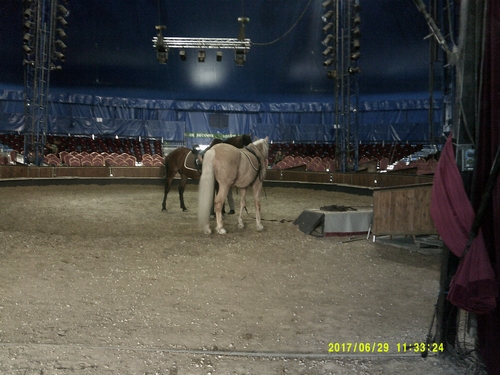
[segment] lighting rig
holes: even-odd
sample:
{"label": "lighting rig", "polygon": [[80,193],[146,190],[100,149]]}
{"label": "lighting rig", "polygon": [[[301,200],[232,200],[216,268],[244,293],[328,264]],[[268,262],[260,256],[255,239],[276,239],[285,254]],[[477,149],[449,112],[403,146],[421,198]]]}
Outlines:
{"label": "lighting rig", "polygon": [[24,157],[25,163],[40,165],[43,163],[44,148],[46,141],[46,136],[48,125],[48,100],[51,71],[57,71],[62,70],[60,63],[66,61],[63,52],[66,48],[66,44],[62,40],[66,38],[65,28],[69,25],[66,19],[70,14],[65,6],[69,0],[23,0],[23,46],[24,56],[23,63],[25,71],[24,87],[25,95]]}
{"label": "lighting rig", "polygon": [[336,148],[336,156],[340,161],[341,168],[343,172],[357,169],[358,151],[358,104],[359,100],[358,85],[358,75],[361,71],[358,63],[361,56],[360,47],[361,32],[360,27],[361,22],[360,13],[361,7],[358,0],[325,0],[322,4],[324,11],[322,18],[323,24],[322,29],[325,36],[321,43],[325,48],[322,53],[324,59],[323,66],[327,69],[326,76],[334,81],[335,93],[335,121],[334,125]]}
{"label": "lighting rig", "polygon": [[[167,37],[163,36],[163,32],[167,27],[163,25],[159,25],[155,26],[157,32],[157,36],[153,38],[153,46],[157,52],[157,59],[160,64],[167,64],[170,49],[180,49],[179,56],[182,61],[186,61],[186,49],[198,49],[198,61],[202,63],[205,62],[206,53],[205,50],[210,49],[230,49],[234,50],[234,60],[237,66],[243,66],[246,61],[246,55],[250,49],[251,45],[250,39],[245,38],[245,24],[251,21],[246,17],[239,17],[238,20],[240,26],[237,38],[200,38],[178,37]],[[222,59],[222,51],[217,51],[216,56],[216,61],[220,62]]]}

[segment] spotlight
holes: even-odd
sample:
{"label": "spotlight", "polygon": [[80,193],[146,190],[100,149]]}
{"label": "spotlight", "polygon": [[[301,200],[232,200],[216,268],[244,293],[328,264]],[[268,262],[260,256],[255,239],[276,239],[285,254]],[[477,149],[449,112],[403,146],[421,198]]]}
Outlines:
{"label": "spotlight", "polygon": [[355,27],[352,31],[352,35],[355,37],[361,37],[361,31],[359,27]]}
{"label": "spotlight", "polygon": [[337,76],[337,71],[335,70],[331,70],[327,72],[327,77],[330,79],[335,79]]}
{"label": "spotlight", "polygon": [[333,48],[334,47],[330,46],[328,47],[322,52],[324,56],[326,56],[333,52]]}
{"label": "spotlight", "polygon": [[61,5],[57,5],[57,8],[59,12],[60,12],[63,17],[67,17],[69,16],[69,12],[65,7]]}
{"label": "spotlight", "polygon": [[60,48],[63,49],[63,50],[67,48],[67,47],[61,40],[57,40],[56,42],[55,40],[55,44]]}
{"label": "spotlight", "polygon": [[34,25],[34,23],[30,21],[25,21],[23,24],[23,29],[26,31],[30,31],[30,30]]}
{"label": "spotlight", "polygon": [[361,53],[358,51],[359,52],[355,52],[351,54],[351,60],[356,60],[360,58],[361,57]]}
{"label": "spotlight", "polygon": [[332,34],[328,34],[327,36],[322,42],[323,45],[326,46],[333,40],[334,36]]}
{"label": "spotlight", "polygon": [[65,61],[65,57],[64,54],[63,54],[60,52],[57,51],[54,53],[55,57],[56,58],[63,62]]}
{"label": "spotlight", "polygon": [[157,54],[157,59],[160,64],[166,64],[166,63],[168,60],[168,52],[166,51],[158,51]]}
{"label": "spotlight", "polygon": [[358,39],[354,39],[352,43],[354,51],[355,50],[359,50],[360,48],[360,41]]}
{"label": "spotlight", "polygon": [[62,16],[58,16],[57,19],[63,27],[67,27],[68,23]]}
{"label": "spotlight", "polygon": [[351,74],[360,73],[361,71],[360,67],[350,67],[348,70],[349,73]]}
{"label": "spotlight", "polygon": [[23,61],[23,65],[29,65],[34,66],[34,61],[29,60],[25,59]]}
{"label": "spotlight", "polygon": [[324,61],[323,66],[326,67],[330,66],[334,61],[333,59],[327,59],[329,60]]}
{"label": "spotlight", "polygon": [[220,51],[219,50],[216,54],[216,59],[219,63],[222,59],[222,52]]}
{"label": "spotlight", "polygon": [[63,29],[59,28],[57,30],[56,28],[56,33],[58,34],[60,38],[66,38],[67,36],[67,35]]}
{"label": "spotlight", "polygon": [[199,50],[198,53],[198,61],[201,62],[205,62],[205,57],[206,55],[204,50]]}
{"label": "spotlight", "polygon": [[25,19],[30,19],[32,15],[32,10],[29,8],[25,10],[23,14]]}
{"label": "spotlight", "polygon": [[23,42],[27,44],[28,43],[32,40],[32,35],[28,33],[25,33],[23,37]]}
{"label": "spotlight", "polygon": [[50,69],[51,71],[55,70],[60,71],[62,70],[62,66],[61,65],[57,65],[51,64]]}
{"label": "spotlight", "polygon": [[356,15],[353,19],[353,24],[355,25],[359,25],[361,23],[361,19],[359,15]]}
{"label": "spotlight", "polygon": [[332,29],[334,25],[332,24],[334,23],[329,22],[331,23],[329,23],[323,27],[324,34],[325,33],[326,33]]}
{"label": "spotlight", "polygon": [[331,18],[333,16],[334,12],[333,10],[330,10],[322,16],[322,20],[325,22],[328,22],[329,18]]}
{"label": "spotlight", "polygon": [[32,50],[28,45],[24,44],[23,47],[24,52],[27,54],[31,54],[32,52]]}
{"label": "spotlight", "polygon": [[332,4],[333,2],[333,0],[327,0],[323,2],[322,5],[324,8],[325,8]]}
{"label": "spotlight", "polygon": [[186,51],[182,50],[179,53],[180,58],[182,61],[186,61]]}
{"label": "spotlight", "polygon": [[235,50],[234,60],[237,66],[243,66],[246,61],[246,54],[245,50]]}

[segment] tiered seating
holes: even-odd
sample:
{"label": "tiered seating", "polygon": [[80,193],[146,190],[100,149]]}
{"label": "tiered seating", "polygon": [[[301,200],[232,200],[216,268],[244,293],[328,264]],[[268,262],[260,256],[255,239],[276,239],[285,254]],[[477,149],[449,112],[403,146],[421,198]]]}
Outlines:
{"label": "tiered seating", "polygon": [[[331,144],[317,144],[275,143],[270,145],[269,158],[269,163],[275,169],[284,169],[293,168],[301,165],[300,157],[304,160],[307,157],[322,159],[313,163],[306,162],[306,169],[313,171],[335,171],[339,170],[339,161],[335,159],[335,145]],[[378,169],[383,171],[390,169],[390,165],[402,159],[419,152],[423,148],[422,144],[413,145],[407,144],[360,144],[358,150],[359,157],[358,164],[367,163],[377,159]],[[285,157],[281,162],[275,163],[276,153],[280,149]],[[348,157],[354,158],[353,153]],[[432,168],[427,168],[428,173]],[[287,159],[288,155],[293,159]]]}
{"label": "tiered seating", "polygon": [[[148,160],[142,165],[163,165],[163,154],[161,140],[142,139],[141,141],[137,139],[109,137],[65,136],[47,135],[47,143],[56,146],[56,150],[46,146],[44,160],[45,164],[56,166],[64,165],[79,166],[134,166],[142,162],[144,157]],[[0,143],[22,154],[24,147],[24,136],[16,134],[0,134]],[[152,158],[152,162],[149,162],[148,154]]]}

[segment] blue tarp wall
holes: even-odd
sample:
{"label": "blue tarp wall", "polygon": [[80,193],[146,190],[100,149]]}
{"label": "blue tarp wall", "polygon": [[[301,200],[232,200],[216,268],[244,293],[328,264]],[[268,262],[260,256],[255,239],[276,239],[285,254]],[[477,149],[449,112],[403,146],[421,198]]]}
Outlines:
{"label": "blue tarp wall", "polygon": [[[182,142],[189,147],[193,144],[209,144],[214,137],[224,138],[239,134],[251,134],[259,138],[267,136],[274,142],[309,142],[326,143],[335,141],[334,123],[335,115],[333,102],[273,103],[213,102],[182,101],[108,97],[79,94],[50,94],[49,107],[48,134],[88,135],[155,138],[167,141]],[[362,143],[385,142],[399,142],[424,143],[429,140],[428,117],[429,101],[424,99],[413,99],[401,100],[360,100],[358,139]],[[24,128],[24,106],[22,90],[0,90],[0,133],[22,132]],[[434,119],[435,137],[442,135],[442,116],[441,101],[436,101],[434,107]],[[224,124],[211,122],[210,117],[215,114],[225,116]]]}

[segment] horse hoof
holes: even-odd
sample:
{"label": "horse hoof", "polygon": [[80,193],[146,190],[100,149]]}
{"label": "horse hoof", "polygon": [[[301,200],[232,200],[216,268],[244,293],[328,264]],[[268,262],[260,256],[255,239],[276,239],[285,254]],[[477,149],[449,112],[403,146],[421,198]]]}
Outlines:
{"label": "horse hoof", "polygon": [[204,231],[205,234],[208,235],[212,233],[212,232],[209,226],[207,226]]}
{"label": "horse hoof", "polygon": [[185,212],[189,210],[187,208],[183,208],[182,211]]}
{"label": "horse hoof", "polygon": [[217,230],[218,234],[225,234],[227,233],[225,229],[223,228],[221,228]]}
{"label": "horse hoof", "polygon": [[244,224],[243,223],[239,223],[238,226],[238,228],[242,229],[243,227],[244,229]]}
{"label": "horse hoof", "polygon": [[261,231],[265,228],[261,225],[258,225],[257,227],[257,231]]}
{"label": "horse hoof", "polygon": [[232,215],[235,214],[235,210],[230,210],[228,214],[228,215]]}

